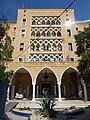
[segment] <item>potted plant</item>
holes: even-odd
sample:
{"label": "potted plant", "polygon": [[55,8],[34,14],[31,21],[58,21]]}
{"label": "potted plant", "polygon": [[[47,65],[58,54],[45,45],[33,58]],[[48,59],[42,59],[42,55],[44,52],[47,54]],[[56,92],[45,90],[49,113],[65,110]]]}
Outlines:
{"label": "potted plant", "polygon": [[39,104],[42,108],[43,109],[38,109],[40,110],[36,111],[36,115],[38,113],[40,113],[40,115],[42,115],[44,117],[48,118],[52,118],[56,117],[57,112],[56,111],[55,112],[53,108],[55,105],[56,100],[54,99],[50,99],[49,96],[49,89],[48,88],[44,88],[43,91],[43,97],[42,102],[41,100]]}
{"label": "potted plant", "polygon": [[4,112],[5,104],[7,96],[7,90],[9,85],[10,79],[13,73],[12,69],[11,71],[6,71],[6,67],[8,62],[12,60],[12,53],[14,48],[11,44],[11,39],[8,35],[7,32],[9,28],[9,27],[6,21],[6,16],[5,18],[4,16],[0,18],[0,22],[1,20],[0,25],[0,120],[3,120],[3,116]]}

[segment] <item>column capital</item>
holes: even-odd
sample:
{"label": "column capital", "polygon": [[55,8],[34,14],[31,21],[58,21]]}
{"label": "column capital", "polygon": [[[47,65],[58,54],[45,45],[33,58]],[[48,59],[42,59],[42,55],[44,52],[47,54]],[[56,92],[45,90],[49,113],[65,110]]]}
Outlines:
{"label": "column capital", "polygon": [[32,85],[36,85],[35,81],[34,83],[33,81]]}
{"label": "column capital", "polygon": [[61,81],[58,81],[57,84],[60,85],[61,85]]}

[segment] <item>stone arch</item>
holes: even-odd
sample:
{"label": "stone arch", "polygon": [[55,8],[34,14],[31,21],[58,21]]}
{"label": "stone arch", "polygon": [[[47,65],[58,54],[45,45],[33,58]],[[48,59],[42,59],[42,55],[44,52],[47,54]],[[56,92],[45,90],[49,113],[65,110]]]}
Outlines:
{"label": "stone arch", "polygon": [[39,37],[40,36],[40,32],[38,31],[37,30],[36,37]]}
{"label": "stone arch", "polygon": [[44,37],[46,36],[45,33],[45,31],[43,31],[41,35]]}
{"label": "stone arch", "polygon": [[55,21],[53,20],[52,19],[51,25],[55,25]]}
{"label": "stone arch", "polygon": [[66,68],[62,73],[60,77],[61,89],[61,93],[62,97],[68,98],[71,99],[78,98],[78,70],[75,68],[71,66],[70,66]]}
{"label": "stone arch", "polygon": [[35,37],[35,33],[36,32],[32,31],[31,36]]}
{"label": "stone arch", "polygon": [[59,30],[57,33],[57,37],[61,37],[61,32]]}
{"label": "stone arch", "polygon": [[39,51],[40,49],[40,44],[38,42],[36,45],[36,50]]}
{"label": "stone arch", "polygon": [[11,93],[11,99],[15,97],[16,97],[17,93],[20,94],[21,94],[26,98],[31,98],[32,96],[32,79],[33,79],[32,75],[28,69],[26,67],[22,66],[22,67],[17,68],[14,73],[12,80]]}
{"label": "stone arch", "polygon": [[52,33],[53,38],[54,37],[56,36],[56,32],[54,30]]}
{"label": "stone arch", "polygon": [[48,19],[47,24],[48,25],[50,25],[50,21]]}
{"label": "stone arch", "polygon": [[30,50],[33,51],[34,51],[35,47],[34,43],[33,42],[30,46]]}
{"label": "stone arch", "polygon": [[57,83],[58,83],[57,79],[58,81],[56,73],[50,68],[49,67],[45,67],[41,69],[40,69],[36,76],[36,80],[35,78],[36,82],[35,80],[36,84],[36,91],[39,91],[37,92],[36,93],[36,97],[41,97],[42,95],[42,91],[44,87],[45,89],[45,87],[49,89],[50,95],[50,97],[57,97],[58,93],[58,88]]}
{"label": "stone arch", "polygon": [[42,23],[42,25],[45,25],[45,20],[43,20]]}
{"label": "stone arch", "polygon": [[56,25],[60,25],[61,24],[59,20],[57,20],[56,23]]}
{"label": "stone arch", "polygon": [[48,31],[47,34],[48,37],[52,36],[51,35],[50,31]]}
{"label": "stone arch", "polygon": [[36,21],[34,19],[32,22],[32,25],[36,25]]}
{"label": "stone arch", "polygon": [[[60,79],[60,81],[62,77],[64,73],[64,72],[70,68],[74,69],[77,73],[78,71],[78,69],[72,66],[67,67],[61,74]],[[61,81],[60,82],[61,84]]]}
{"label": "stone arch", "polygon": [[22,68],[28,71],[28,72],[31,76],[32,78],[32,74],[31,73],[26,67],[23,66],[19,67],[13,72],[16,73],[16,71],[17,71]]}

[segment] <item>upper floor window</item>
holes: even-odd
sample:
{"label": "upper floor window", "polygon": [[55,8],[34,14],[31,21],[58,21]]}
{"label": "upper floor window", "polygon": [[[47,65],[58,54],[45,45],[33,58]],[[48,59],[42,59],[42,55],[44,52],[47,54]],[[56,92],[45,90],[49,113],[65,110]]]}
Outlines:
{"label": "upper floor window", "polygon": [[58,37],[61,37],[61,32],[58,31],[57,34]]}
{"label": "upper floor window", "polygon": [[71,30],[69,29],[67,29],[67,35],[70,36],[71,36]]}
{"label": "upper floor window", "polygon": [[60,25],[61,24],[59,20],[57,20],[56,23],[56,25]]}
{"label": "upper floor window", "polygon": [[76,27],[76,31],[78,31],[78,27]]}
{"label": "upper floor window", "polygon": [[13,36],[12,39],[13,42],[15,40],[15,36]]}
{"label": "upper floor window", "polygon": [[49,38],[51,35],[51,34],[48,30],[47,35]]}
{"label": "upper floor window", "polygon": [[47,24],[48,25],[50,25],[50,21],[48,19]]}
{"label": "upper floor window", "polygon": [[69,21],[69,18],[66,18],[66,21]]}
{"label": "upper floor window", "polygon": [[14,32],[16,32],[16,26],[14,26],[13,31]]}
{"label": "upper floor window", "polygon": [[32,25],[36,25],[36,23],[34,19],[32,22]]}
{"label": "upper floor window", "polygon": [[43,25],[45,25],[45,21],[43,19],[42,24]]}
{"label": "upper floor window", "polygon": [[20,49],[18,50],[23,51],[24,49],[24,43],[20,43]]}
{"label": "upper floor window", "polygon": [[39,30],[36,34],[36,37],[40,37],[40,33]]}
{"label": "upper floor window", "polygon": [[66,9],[66,14],[68,11],[68,9]]}
{"label": "upper floor window", "polygon": [[70,27],[72,23],[70,19],[68,18],[66,18],[66,24],[67,28],[69,25]]}
{"label": "upper floor window", "polygon": [[22,25],[26,25],[26,19],[24,17],[22,20]]}
{"label": "upper floor window", "polygon": [[19,62],[23,62],[23,58],[19,58]]}
{"label": "upper floor window", "polygon": [[34,37],[35,37],[35,33],[36,32],[32,31],[31,36]]}
{"label": "upper floor window", "polygon": [[68,43],[68,49],[69,51],[73,51],[72,43]]}
{"label": "upper floor window", "polygon": [[25,37],[25,33],[26,33],[25,29],[22,29],[21,32],[21,37]]}
{"label": "upper floor window", "polygon": [[56,35],[56,34],[53,30],[52,35],[54,38]]}
{"label": "upper floor window", "polygon": [[44,37],[45,37],[45,31],[43,31],[41,35]]}
{"label": "upper floor window", "polygon": [[55,21],[53,20],[52,19],[51,25],[55,25]]}
{"label": "upper floor window", "polygon": [[74,61],[74,58],[70,58],[70,61]]}
{"label": "upper floor window", "polygon": [[37,25],[40,25],[41,24],[39,20],[37,21]]}

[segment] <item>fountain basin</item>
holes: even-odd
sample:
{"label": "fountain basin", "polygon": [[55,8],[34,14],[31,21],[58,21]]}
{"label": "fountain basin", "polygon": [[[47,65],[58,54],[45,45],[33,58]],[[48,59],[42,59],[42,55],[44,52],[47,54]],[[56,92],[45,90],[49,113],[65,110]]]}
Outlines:
{"label": "fountain basin", "polygon": [[21,111],[17,109],[12,109],[11,112],[16,115],[24,117],[31,117],[32,114],[28,112],[31,112],[29,111]]}

